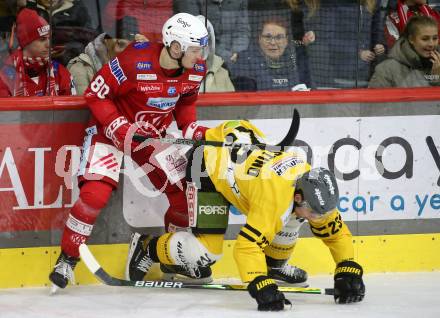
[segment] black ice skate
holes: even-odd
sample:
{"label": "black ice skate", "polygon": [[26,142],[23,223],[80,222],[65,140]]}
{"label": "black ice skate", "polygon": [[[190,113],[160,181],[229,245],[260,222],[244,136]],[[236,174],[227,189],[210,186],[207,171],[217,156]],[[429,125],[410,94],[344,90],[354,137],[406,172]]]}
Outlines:
{"label": "black ice skate", "polygon": [[192,284],[205,284],[210,283],[213,281],[211,268],[208,266],[189,267],[180,265],[174,265],[160,264],[160,268],[163,273],[162,280],[171,281],[179,281]]}
{"label": "black ice skate", "polygon": [[306,282],[308,277],[307,272],[300,268],[286,263],[282,267],[276,268],[269,268],[268,276],[278,281],[281,281],[290,284],[294,284],[297,286],[305,287],[309,285]]}
{"label": "black ice skate", "polygon": [[74,257],[69,256],[62,251],[58,258],[53,270],[49,276],[49,280],[53,283],[51,293],[55,293],[58,288],[63,288],[62,289],[66,287],[69,281],[73,284],[75,283],[74,273],[73,271],[79,259]]}
{"label": "black ice skate", "polygon": [[126,279],[133,281],[139,281],[143,280],[146,274],[147,274],[153,263],[153,261],[149,254],[148,249],[148,244],[152,237],[147,235],[142,235],[139,233],[133,233],[131,237],[131,241],[129,251],[126,267]]}

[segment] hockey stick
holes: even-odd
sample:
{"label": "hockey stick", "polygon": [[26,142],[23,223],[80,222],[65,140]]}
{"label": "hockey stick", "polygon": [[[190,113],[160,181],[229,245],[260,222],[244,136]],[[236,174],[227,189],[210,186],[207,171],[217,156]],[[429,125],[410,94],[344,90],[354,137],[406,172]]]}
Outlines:
{"label": "hockey stick", "polygon": [[142,142],[152,140],[160,140],[160,142],[168,144],[193,145],[196,146],[205,145],[219,147],[234,147],[254,147],[262,149],[266,149],[272,151],[283,151],[287,147],[291,145],[295,139],[298,133],[300,124],[300,116],[298,111],[294,108],[291,124],[288,132],[281,142],[276,145],[260,144],[253,144],[231,143],[226,143],[219,141],[196,140],[181,138],[151,138],[139,135],[134,135],[132,139],[136,142]]}
{"label": "hockey stick", "polygon": [[[93,255],[86,244],[81,244],[79,248],[81,258],[90,272],[96,276],[100,281],[106,285],[113,286],[122,286],[146,288],[173,288],[207,289],[222,290],[246,291],[248,286],[244,285],[214,284],[192,284],[174,281],[129,281],[113,277],[104,270]],[[279,286],[278,289],[283,292],[288,293],[318,294],[327,295],[334,295],[334,289],[311,288],[297,287]]]}

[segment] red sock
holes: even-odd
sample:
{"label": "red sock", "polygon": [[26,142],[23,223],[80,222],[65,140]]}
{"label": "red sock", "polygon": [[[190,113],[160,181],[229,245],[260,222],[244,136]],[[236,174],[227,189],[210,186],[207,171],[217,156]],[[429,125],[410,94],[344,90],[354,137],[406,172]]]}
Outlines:
{"label": "red sock", "polygon": [[71,210],[64,229],[61,242],[61,248],[68,256],[79,257],[79,245],[85,242],[88,237],[90,236],[95,222],[102,208],[104,208],[110,198],[113,188],[110,184],[100,181],[88,181],[81,186],[79,198],[74,205]]}
{"label": "red sock", "polygon": [[184,191],[178,190],[174,192],[165,193],[169,201],[169,207],[164,217],[165,227],[166,232],[174,232],[180,228],[186,228],[189,226],[188,209],[187,201],[186,196]]}

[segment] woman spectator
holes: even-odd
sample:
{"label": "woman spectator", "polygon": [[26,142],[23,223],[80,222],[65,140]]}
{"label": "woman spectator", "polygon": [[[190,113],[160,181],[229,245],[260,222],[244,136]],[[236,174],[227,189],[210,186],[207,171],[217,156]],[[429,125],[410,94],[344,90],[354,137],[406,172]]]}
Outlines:
{"label": "woman spectator", "polygon": [[315,41],[315,33],[311,30],[306,31],[305,20],[313,17],[319,8],[320,0],[248,0],[249,15],[249,19],[253,36],[258,38],[258,26],[262,20],[266,20],[273,17],[284,19],[290,27],[289,31],[290,37],[289,41],[293,41],[295,48],[297,64],[301,70],[303,82],[309,87],[313,87],[310,71],[309,56],[307,47]]}
{"label": "woman spectator", "polygon": [[368,87],[409,87],[440,86],[440,53],[437,51],[438,47],[438,23],[432,17],[424,16],[415,16],[410,19],[404,31],[403,35],[394,45],[387,59],[377,66]]}
{"label": "woman spectator", "polygon": [[290,16],[290,21],[292,38],[296,45],[301,46],[307,46],[315,41],[315,33],[311,30],[306,31],[304,21],[306,12],[306,18],[309,18],[313,16],[319,8],[320,0],[248,0],[249,19],[252,28],[258,24],[258,20],[262,18],[267,18],[269,17],[286,15]]}
{"label": "woman spectator", "polygon": [[231,72],[233,76],[233,82],[237,90],[244,90],[248,91],[255,90],[290,90],[297,85],[303,83],[302,77],[297,64],[295,49],[289,40],[288,26],[283,19],[271,18],[261,23],[258,40],[253,43],[248,50],[240,54],[237,62],[231,68]]}
{"label": "woman spectator", "polygon": [[17,36],[19,47],[7,59],[0,73],[0,97],[19,96],[72,95],[76,94],[72,79],[70,73],[61,65],[55,61],[49,61],[49,39],[50,27],[46,20],[39,16],[35,11],[25,8],[18,13],[16,21],[17,27]]}

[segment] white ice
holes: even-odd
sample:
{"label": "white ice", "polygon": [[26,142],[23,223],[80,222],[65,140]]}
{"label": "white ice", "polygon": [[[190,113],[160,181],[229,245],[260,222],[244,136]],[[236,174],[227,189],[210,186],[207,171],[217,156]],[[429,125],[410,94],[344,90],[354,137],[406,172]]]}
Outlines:
{"label": "white ice", "polygon": [[[430,318],[440,318],[440,272],[429,273],[394,273],[365,275],[364,279],[367,292],[364,301],[356,304],[338,305],[334,303],[332,296],[296,294],[285,294],[293,303],[293,309],[277,313],[257,312],[255,301],[244,291],[189,290],[185,289],[172,290],[123,287],[111,287],[99,285],[69,287],[55,295],[49,297],[49,288],[0,289],[0,318],[111,318],[115,317],[134,318],[173,317],[171,318],[194,317],[200,318],[205,317],[216,318],[249,317],[256,318],[260,317],[329,318],[333,317],[342,318],[389,318],[393,317]],[[316,276],[309,279],[310,287],[332,287],[332,276]]]}

